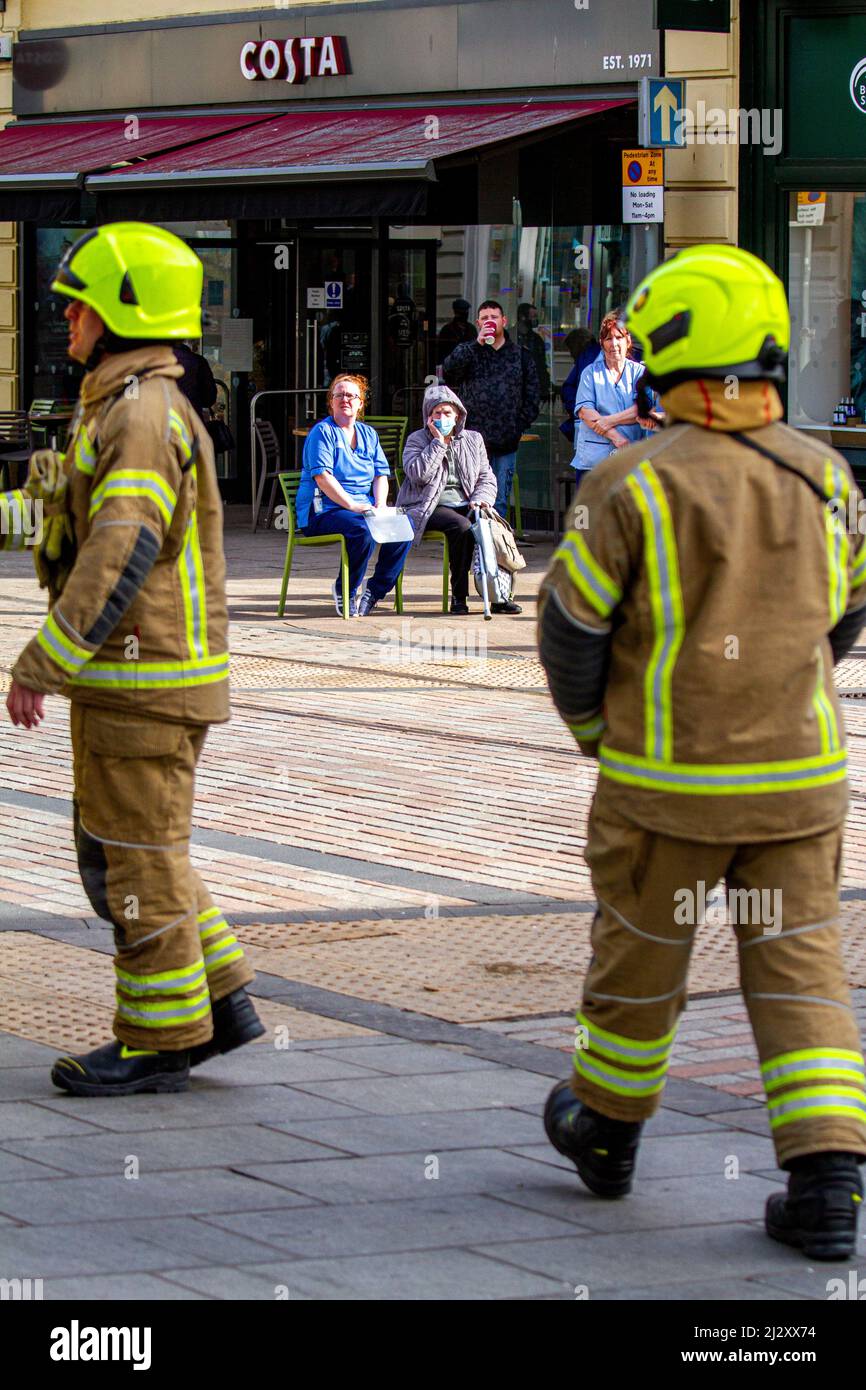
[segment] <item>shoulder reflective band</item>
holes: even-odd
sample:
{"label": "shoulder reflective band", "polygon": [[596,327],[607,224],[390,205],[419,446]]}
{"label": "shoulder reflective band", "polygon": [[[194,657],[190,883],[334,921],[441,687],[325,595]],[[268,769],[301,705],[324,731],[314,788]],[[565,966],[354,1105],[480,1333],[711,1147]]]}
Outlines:
{"label": "shoulder reflective band", "polygon": [[72,455],[73,465],[80,473],[90,476],[94,475],[96,463],[96,452],[94,444],[89,435],[87,427],[82,426],[77,433]]}
{"label": "shoulder reflective band", "polygon": [[848,483],[844,473],[828,459],[825,463],[825,490],[828,502],[834,503],[832,507],[826,509],[825,517],[829,589],[830,626],[835,627],[847,608],[848,596],[848,565],[849,543],[845,525],[845,505],[848,493]]}
{"label": "shoulder reflective band", "polygon": [[607,575],[590,551],[584,539],[578,531],[571,530],[565,536],[552,558],[563,562],[572,581],[587,601],[605,619],[622,599],[622,592],[611,577]]}
{"label": "shoulder reflective band", "polygon": [[172,660],[161,662],[90,662],[84,672],[72,680],[72,684],[90,687],[125,689],[189,688],[227,679],[229,674],[229,657],[226,653],[199,659]]}
{"label": "shoulder reflective band", "polygon": [[673,755],[673,722],[671,689],[673,669],[684,637],[685,626],[674,529],[667,500],[657,475],[648,461],[643,461],[626,480],[640,513],[643,524],[645,553],[654,631],[654,644],[644,677],[645,750],[647,757],[669,761]]}
{"label": "shoulder reflective band", "polygon": [[856,557],[852,575],[851,584],[852,589],[856,589],[862,586],[866,579],[866,540],[864,540]]}
{"label": "shoulder reflective band", "polygon": [[828,1084],[823,1086],[814,1086],[784,1093],[767,1101],[770,1123],[772,1129],[801,1120],[823,1119],[829,1116],[838,1116],[852,1119],[866,1125],[866,1094],[862,1091],[849,1086]]}
{"label": "shoulder reflective band", "polygon": [[97,486],[92,493],[88,515],[91,520],[106,500],[119,496],[145,498],[155,504],[165,521],[166,526],[170,526],[177,499],[174,491],[159,473],[147,470],[117,469],[111,471]]}
{"label": "shoulder reflective band", "polygon": [[192,456],[192,440],[180,416],[174,409],[170,407],[169,414],[170,430],[177,438],[181,453],[185,460],[189,461]]}
{"label": "shoulder reflective band", "polygon": [[52,613],[50,614],[37,635],[37,643],[56,665],[68,675],[75,676],[90,659],[95,649],[88,649],[74,642],[59,626]]}
{"label": "shoulder reflective band", "polygon": [[842,1082],[854,1083],[866,1087],[863,1058],[860,1053],[854,1051],[813,1048],[785,1053],[767,1060],[760,1068],[765,1090],[768,1094],[791,1082],[838,1076]]}
{"label": "shoulder reflective band", "polygon": [[668,763],[635,755],[622,753],[602,745],[599,751],[600,773],[614,781],[646,789],[691,795],[733,795],[767,793],[809,789],[842,781],[846,778],[847,754],[845,749],[801,759],[766,763],[709,765]]}

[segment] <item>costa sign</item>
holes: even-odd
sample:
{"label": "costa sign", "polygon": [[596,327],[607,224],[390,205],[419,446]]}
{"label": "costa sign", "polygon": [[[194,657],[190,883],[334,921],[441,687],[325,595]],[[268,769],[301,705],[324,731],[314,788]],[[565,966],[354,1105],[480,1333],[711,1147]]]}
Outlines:
{"label": "costa sign", "polygon": [[345,48],[345,39],[341,36],[293,37],[284,40],[247,41],[242,47],[240,54],[240,66],[243,76],[248,80],[268,80],[281,79],[293,84],[302,82],[311,77],[345,75],[348,71]]}

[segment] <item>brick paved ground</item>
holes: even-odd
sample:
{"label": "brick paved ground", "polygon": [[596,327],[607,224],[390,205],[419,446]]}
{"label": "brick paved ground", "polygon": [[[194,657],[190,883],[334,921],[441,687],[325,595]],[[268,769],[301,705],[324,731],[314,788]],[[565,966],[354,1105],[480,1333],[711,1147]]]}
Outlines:
{"label": "brick paved ground", "polygon": [[[704,927],[692,966],[693,999],[679,1034],[663,1110],[647,1129],[634,1197],[609,1205],[591,1198],[544,1140],[538,1117],[551,1079],[565,1074],[573,1026],[570,1015],[587,957],[592,894],[580,852],[594,779],[551,710],[534,654],[534,590],[550,551],[532,548],[522,617],[455,621],[439,613],[436,548],[409,564],[404,619],[387,612],[363,622],[340,622],[327,599],[331,561],[320,551],[300,555],[284,622],[275,620],[282,537],[228,530],[235,717],[210,735],[201,768],[193,855],[247,945],[259,973],[255,987],[268,1038],[195,1074],[187,1095],[89,1103],[60,1098],[46,1075],[55,1048],[84,1050],[109,1036],[112,993],[110,930],[92,918],[70,847],[68,738],[63,702],[50,700],[47,726],[37,734],[0,729],[0,801],[6,812],[0,879],[0,1277],[43,1277],[46,1297],[201,1298],[363,1298],[572,1298],[583,1285],[594,1298],[822,1299],[837,1267],[817,1268],[764,1240],[759,1221],[764,1199],[777,1183],[751,1039],[736,988],[736,957],[729,931]],[[847,700],[853,796],[844,879],[847,967],[866,1023],[866,832],[866,700]],[[0,558],[0,674],[38,623],[43,608],[25,556]],[[866,686],[866,662],[856,657],[837,673],[844,690]]]}

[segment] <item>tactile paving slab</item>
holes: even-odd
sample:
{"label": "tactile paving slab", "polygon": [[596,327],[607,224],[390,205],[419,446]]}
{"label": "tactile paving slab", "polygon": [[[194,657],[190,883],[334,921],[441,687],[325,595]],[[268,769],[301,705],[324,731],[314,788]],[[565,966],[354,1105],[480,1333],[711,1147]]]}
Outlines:
{"label": "tactile paving slab", "polygon": [[[24,932],[11,932],[0,935],[0,1031],[70,1051],[89,1050],[111,1038],[114,1013],[114,972],[110,955]],[[273,1045],[276,1027],[287,1028],[289,1040],[304,1041],[371,1033],[367,1029],[265,1000],[256,1000],[256,1008],[268,1031],[255,1045]]]}

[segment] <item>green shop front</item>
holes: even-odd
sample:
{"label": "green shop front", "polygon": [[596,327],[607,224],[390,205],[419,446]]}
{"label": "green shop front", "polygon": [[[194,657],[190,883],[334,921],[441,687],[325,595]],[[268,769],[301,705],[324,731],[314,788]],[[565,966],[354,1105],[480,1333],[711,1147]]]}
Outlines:
{"label": "green shop front", "polygon": [[784,132],[781,153],[768,155],[758,143],[741,151],[740,244],[764,257],[785,281],[793,317],[787,393],[788,423],[841,450],[860,479],[866,480],[866,6],[852,3],[799,3],[795,0],[744,0],[741,9],[742,41],[741,106],[781,112]]}

